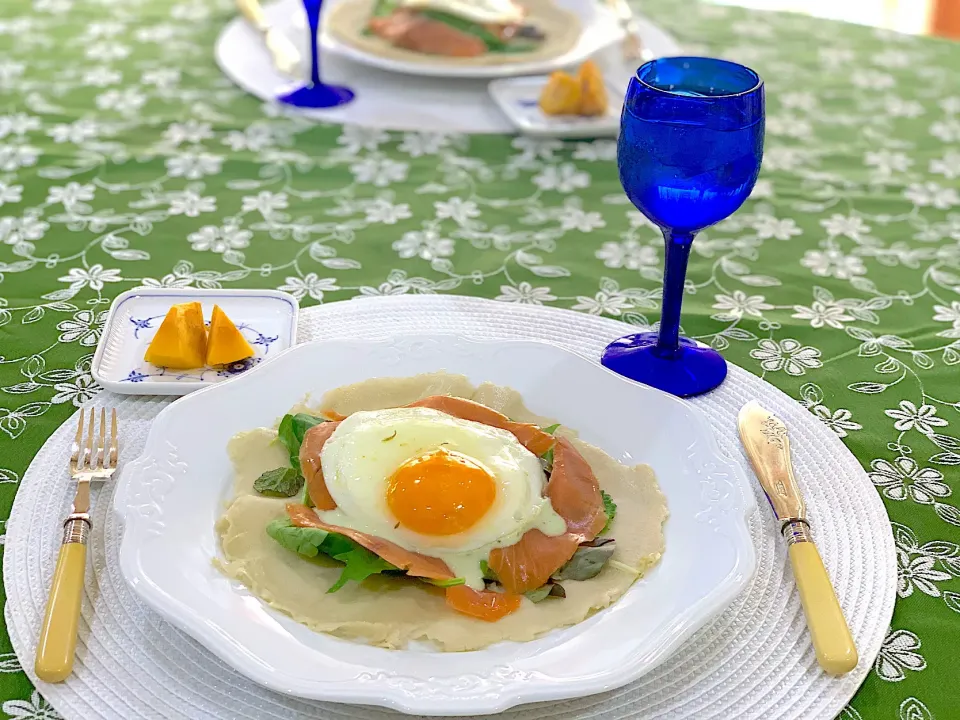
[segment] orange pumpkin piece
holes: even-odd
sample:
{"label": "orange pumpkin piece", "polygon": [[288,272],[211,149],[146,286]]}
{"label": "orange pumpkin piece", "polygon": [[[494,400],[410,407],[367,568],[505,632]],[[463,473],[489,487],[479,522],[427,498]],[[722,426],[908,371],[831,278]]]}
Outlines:
{"label": "orange pumpkin piece", "polygon": [[209,330],[205,361],[207,365],[219,365],[233,363],[254,356],[254,350],[231,320],[218,305],[214,305]]}
{"label": "orange pumpkin piece", "polygon": [[175,369],[186,369],[202,367],[205,360],[207,339],[200,302],[191,302],[172,306],[150,344],[144,357],[146,361],[155,365]]}
{"label": "orange pumpkin piece", "polygon": [[477,591],[465,585],[458,585],[447,588],[445,592],[446,603],[452,609],[463,614],[482,620],[490,622],[497,621],[519,609],[522,603],[522,596],[489,591]]}
{"label": "orange pumpkin piece", "polygon": [[581,95],[581,84],[579,80],[562,71],[556,71],[551,74],[541,93],[539,100],[539,106],[546,115],[576,115],[580,113]]}
{"label": "orange pumpkin piece", "polygon": [[602,116],[608,111],[608,94],[603,77],[597,65],[592,60],[588,60],[579,67],[578,78],[580,86],[580,99],[579,114],[583,116]]}

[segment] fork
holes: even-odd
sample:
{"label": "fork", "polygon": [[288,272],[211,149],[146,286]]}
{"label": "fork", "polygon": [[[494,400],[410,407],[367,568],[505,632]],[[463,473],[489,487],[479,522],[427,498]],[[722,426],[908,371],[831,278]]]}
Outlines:
{"label": "fork", "polygon": [[90,518],[90,486],[92,482],[109,480],[117,469],[118,451],[118,430],[116,409],[111,410],[110,439],[107,443],[106,409],[100,408],[99,438],[95,446],[95,410],[90,410],[86,436],[84,437],[85,411],[81,408],[76,436],[72,445],[69,467],[70,475],[77,484],[72,511],[65,521],[63,537],[39,639],[35,663],[35,672],[40,679],[49,682],[62,682],[72,671],[76,648],[86,557],[86,545],[92,524]]}

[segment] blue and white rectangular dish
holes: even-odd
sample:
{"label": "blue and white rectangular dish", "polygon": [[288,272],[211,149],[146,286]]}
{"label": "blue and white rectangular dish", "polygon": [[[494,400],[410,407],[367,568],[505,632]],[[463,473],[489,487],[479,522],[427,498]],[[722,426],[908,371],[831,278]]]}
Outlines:
{"label": "blue and white rectangular dish", "polygon": [[[295,343],[297,319],[299,309],[297,300],[289,294],[273,290],[170,288],[138,288],[124,293],[117,297],[111,306],[93,362],[92,373],[95,380],[106,389],[125,394],[183,395],[233,377],[275,356]],[[142,358],[171,305],[199,300],[203,306],[204,317],[208,321],[214,305],[219,305],[230,318],[255,350],[254,357],[230,365],[183,370],[174,370],[152,365]]]}

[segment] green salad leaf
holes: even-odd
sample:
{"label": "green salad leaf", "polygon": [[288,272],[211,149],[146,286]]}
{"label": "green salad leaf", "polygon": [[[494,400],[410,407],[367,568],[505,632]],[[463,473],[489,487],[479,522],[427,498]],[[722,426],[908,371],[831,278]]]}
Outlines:
{"label": "green salad leaf", "polygon": [[598,538],[594,540],[580,545],[572,558],[552,576],[557,580],[572,580],[581,581],[589,579],[598,575],[615,551],[616,547],[615,542],[612,538]]}
{"label": "green salad leaf", "polygon": [[546,427],[540,428],[545,432],[553,435],[560,426],[560,423],[556,423]]}
{"label": "green salad leaf", "polygon": [[441,579],[421,578],[423,577],[417,578],[428,584],[443,588],[466,584],[464,578]]}
{"label": "green salad leaf", "polygon": [[292,467],[300,471],[299,451],[305,434],[310,428],[327,421],[324,418],[302,413],[284,415],[278,427],[278,438],[288,451]]}
{"label": "green salad leaf", "polygon": [[300,475],[299,471],[292,468],[277,468],[263,473],[254,481],[253,488],[256,492],[269,497],[292,497],[299,492],[304,483],[304,478]]}
{"label": "green salad leaf", "polygon": [[608,532],[609,528],[617,513],[617,506],[611,496],[601,489],[604,512],[607,519],[603,529],[599,532],[602,535]]}
{"label": "green salad leaf", "polygon": [[266,533],[283,547],[306,557],[315,557],[321,553],[321,548],[329,535],[327,531],[317,528],[306,528],[294,526],[288,518],[273,520],[266,527]]}
{"label": "green salad leaf", "polygon": [[377,0],[371,13],[372,17],[386,17],[390,15],[398,8],[399,4],[396,0]]}
{"label": "green salad leaf", "polygon": [[300,502],[307,507],[311,508],[315,506],[310,495],[309,484],[304,482],[300,496]]}
{"label": "green salad leaf", "polygon": [[333,555],[334,559],[344,563],[344,567],[337,582],[326,591],[332,593],[340,589],[350,580],[361,582],[370,576],[389,570],[396,570],[397,568],[370,551],[356,544],[353,550]]}
{"label": "green salad leaf", "polygon": [[480,568],[483,579],[492,582],[498,582],[498,578],[496,574],[489,565],[487,559],[480,559]]}
{"label": "green salad leaf", "polygon": [[546,584],[534,590],[526,592],[525,596],[533,602],[538,603],[549,597],[561,598],[565,598],[566,594],[562,585],[551,580]]}
{"label": "green salad leaf", "polygon": [[266,528],[267,534],[285,548],[311,559],[322,553],[345,565],[337,581],[327,592],[335,592],[351,580],[361,582],[369,576],[386,571],[398,571],[396,567],[343,535],[328,532],[318,528],[295,526],[287,517],[271,521]]}

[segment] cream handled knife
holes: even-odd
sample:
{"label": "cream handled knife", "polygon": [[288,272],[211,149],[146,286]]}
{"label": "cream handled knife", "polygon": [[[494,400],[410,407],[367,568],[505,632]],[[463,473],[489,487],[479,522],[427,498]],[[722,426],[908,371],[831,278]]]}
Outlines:
{"label": "cream handled knife", "polygon": [[251,26],[263,35],[264,43],[272,58],[274,66],[281,72],[290,76],[297,77],[300,63],[300,53],[289,38],[276,28],[272,27],[267,21],[258,0],[236,0],[236,4],[240,12]]}
{"label": "cream handled knife", "polygon": [[852,670],[858,664],[858,653],[830,580],[811,535],[804,504],[793,472],[787,428],[782,421],[752,401],[742,408],[738,417],[739,433],[748,457],[781,525],[781,531],[788,545],[788,551],[818,662],[825,672],[834,675],[842,675]]}

